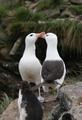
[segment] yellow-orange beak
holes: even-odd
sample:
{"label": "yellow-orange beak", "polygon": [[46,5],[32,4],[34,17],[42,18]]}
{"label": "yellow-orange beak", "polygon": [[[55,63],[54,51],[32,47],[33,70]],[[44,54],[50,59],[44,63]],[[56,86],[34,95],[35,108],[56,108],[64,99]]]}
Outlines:
{"label": "yellow-orange beak", "polygon": [[39,38],[44,38],[45,34],[45,32],[40,32],[42,33],[36,33],[38,39]]}

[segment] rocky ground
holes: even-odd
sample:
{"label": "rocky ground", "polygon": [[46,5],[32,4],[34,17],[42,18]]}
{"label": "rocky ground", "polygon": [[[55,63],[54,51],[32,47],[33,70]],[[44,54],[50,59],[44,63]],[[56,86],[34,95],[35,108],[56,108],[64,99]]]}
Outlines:
{"label": "rocky ground", "polygon": [[[61,91],[65,93],[72,101],[71,109],[68,111],[64,113],[60,116],[59,120],[62,120],[62,116],[67,113],[71,114],[72,116],[73,114],[74,120],[82,120],[82,82],[77,82],[77,83],[70,85],[66,85],[61,88]],[[12,101],[11,103],[3,113],[1,116],[1,119],[0,120],[18,120],[19,113],[18,110],[17,104],[17,100]],[[49,119],[50,114],[52,113],[50,113],[54,107],[54,110],[58,104],[58,102],[47,102],[49,103],[44,103],[43,107],[44,111],[44,116],[43,120],[51,120],[53,119]],[[66,118],[65,120],[67,120]]]}

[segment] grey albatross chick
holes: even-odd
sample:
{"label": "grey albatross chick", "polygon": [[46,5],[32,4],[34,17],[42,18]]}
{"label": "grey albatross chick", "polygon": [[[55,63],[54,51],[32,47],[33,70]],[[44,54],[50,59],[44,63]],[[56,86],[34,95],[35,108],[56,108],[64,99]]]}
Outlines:
{"label": "grey albatross chick", "polygon": [[18,102],[19,114],[19,120],[42,120],[43,114],[43,112],[42,107],[40,102],[37,98],[32,92],[30,89],[27,81],[23,81],[20,87],[19,92]]}
{"label": "grey albatross chick", "polygon": [[[31,33],[27,35],[25,39],[25,49],[22,57],[19,62],[19,71],[23,81],[28,81],[28,83],[32,83],[31,82],[36,84],[36,85],[40,84],[42,80],[41,79],[41,71],[42,67],[40,63],[35,54],[35,48],[36,50],[35,45],[35,44],[39,37],[41,37],[41,34],[43,33]],[[44,100],[45,99],[41,96],[40,91],[40,87],[38,88],[39,94],[38,98],[42,103]]]}
{"label": "grey albatross chick", "polygon": [[46,33],[48,34],[43,33],[43,37],[46,41],[47,45],[47,49],[45,61],[43,62],[42,71],[42,76],[45,82],[51,83],[54,82],[56,83],[56,89],[58,90],[62,84],[63,84],[66,73],[66,69],[64,61],[63,61],[58,52],[57,48],[58,40],[56,34],[52,33]]}

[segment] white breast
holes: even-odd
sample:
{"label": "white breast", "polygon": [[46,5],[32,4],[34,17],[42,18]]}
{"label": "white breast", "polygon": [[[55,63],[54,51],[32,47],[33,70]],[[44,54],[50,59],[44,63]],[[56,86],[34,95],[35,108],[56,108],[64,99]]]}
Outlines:
{"label": "white breast", "polygon": [[40,73],[41,69],[41,65],[37,58],[35,56],[31,56],[27,55],[29,56],[23,56],[20,61],[19,64],[19,71],[23,80],[27,80],[29,82],[35,82],[36,84],[40,83],[41,76]]}

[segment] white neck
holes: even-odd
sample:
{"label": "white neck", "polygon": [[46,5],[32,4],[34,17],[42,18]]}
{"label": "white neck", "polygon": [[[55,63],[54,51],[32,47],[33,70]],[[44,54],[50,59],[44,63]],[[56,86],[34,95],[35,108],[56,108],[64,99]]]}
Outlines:
{"label": "white neck", "polygon": [[57,50],[57,45],[54,45],[53,43],[52,47],[49,43],[47,47],[46,60],[61,60],[61,56],[60,58],[58,51]]}
{"label": "white neck", "polygon": [[23,56],[25,55],[25,57],[27,56],[31,57],[29,56],[35,56],[35,44],[26,44]]}

